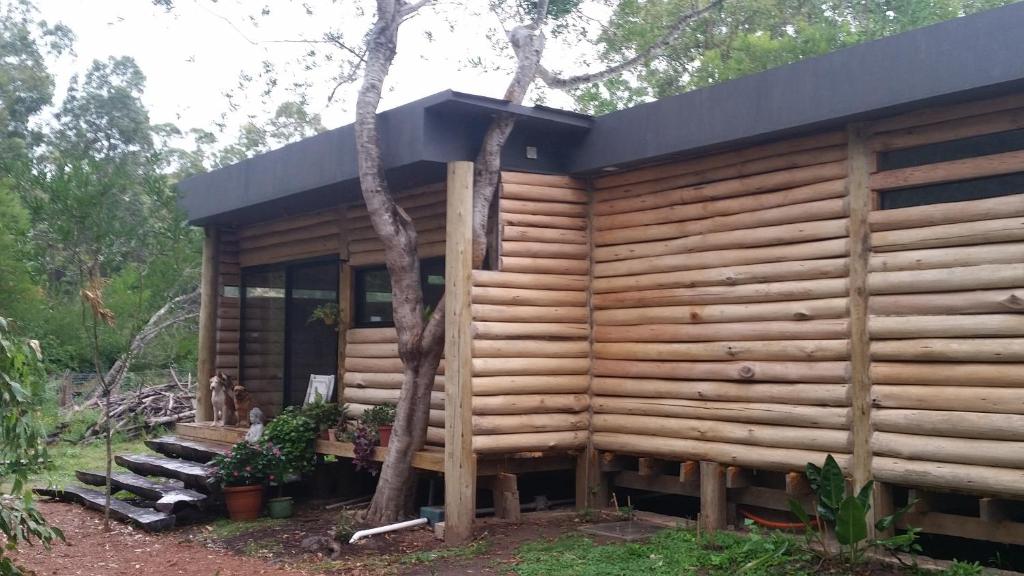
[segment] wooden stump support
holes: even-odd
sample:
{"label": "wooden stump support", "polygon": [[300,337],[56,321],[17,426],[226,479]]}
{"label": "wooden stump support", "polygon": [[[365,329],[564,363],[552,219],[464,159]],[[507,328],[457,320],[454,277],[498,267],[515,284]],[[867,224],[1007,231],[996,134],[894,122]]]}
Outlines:
{"label": "wooden stump support", "polygon": [[726,528],[727,510],[727,498],[725,469],[720,463],[703,461],[700,464],[700,502],[701,528],[710,532]]}
{"label": "wooden stump support", "polygon": [[196,422],[212,421],[213,415],[211,393],[209,382],[215,371],[218,287],[218,272],[217,267],[219,234],[218,229],[209,225],[205,229],[202,258],[198,346],[197,385],[197,399]]}
{"label": "wooden stump support", "polygon": [[471,326],[473,177],[473,162],[456,161],[448,163],[447,178],[446,254],[445,285],[445,337],[446,341],[445,386],[445,457],[444,462],[445,484],[445,542],[450,545],[463,545],[471,540],[476,506],[476,464],[473,452],[472,419],[472,338]]}

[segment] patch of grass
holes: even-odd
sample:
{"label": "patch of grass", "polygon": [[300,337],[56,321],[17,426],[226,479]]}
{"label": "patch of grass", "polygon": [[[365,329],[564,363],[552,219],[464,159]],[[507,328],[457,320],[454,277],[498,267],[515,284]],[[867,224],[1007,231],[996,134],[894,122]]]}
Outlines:
{"label": "patch of grass", "polygon": [[403,556],[399,558],[400,563],[405,565],[426,564],[440,560],[451,559],[462,559],[475,557],[486,553],[490,547],[490,542],[483,540],[479,540],[464,546],[426,551],[415,552]]}
{"label": "patch of grass", "polygon": [[266,517],[262,517],[257,519],[249,521],[233,521],[229,519],[220,519],[212,523],[208,526],[209,530],[206,535],[211,538],[223,540],[231,538],[259,530],[265,528],[276,526],[282,524],[285,520]]}
{"label": "patch of grass", "polygon": [[242,550],[243,554],[254,557],[267,558],[271,558],[276,554],[283,552],[283,546],[279,541],[269,540],[254,540],[246,543]]}
{"label": "patch of grass", "polygon": [[[30,485],[60,487],[77,482],[74,473],[76,469],[103,471],[105,467],[105,445],[101,438],[92,442],[80,445],[60,442],[48,448],[51,462],[46,468],[30,478]],[[114,454],[132,452],[143,453],[150,450],[144,445],[142,438],[129,440],[114,436],[112,448]],[[114,468],[118,468],[115,463]]]}
{"label": "patch of grass", "polygon": [[566,535],[554,540],[528,543],[520,547],[517,554],[521,561],[513,568],[518,576],[542,576],[551,574],[590,576],[617,576],[625,574],[642,574],[646,576],[675,576],[681,574],[700,574],[730,576],[801,576],[813,573],[813,559],[790,537],[779,534],[762,534],[742,535],[722,532],[698,540],[694,531],[675,529],[661,532],[646,542],[600,545],[581,535]]}
{"label": "patch of grass", "polygon": [[950,566],[940,573],[941,576],[981,576],[985,573],[983,567],[977,562],[965,562],[954,560]]}

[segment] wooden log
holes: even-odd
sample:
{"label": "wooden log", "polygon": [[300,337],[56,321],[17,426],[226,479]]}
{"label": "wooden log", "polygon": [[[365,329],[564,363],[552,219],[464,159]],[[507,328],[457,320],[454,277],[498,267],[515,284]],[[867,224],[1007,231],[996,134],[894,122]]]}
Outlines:
{"label": "wooden log", "polygon": [[893,150],[947,141],[1024,128],[1024,110],[1018,109],[996,111],[986,114],[922,126],[917,126],[875,135],[871,141],[871,149],[879,151]]}
{"label": "wooden log", "polygon": [[845,161],[834,161],[809,166],[731,179],[700,185],[666,189],[666,184],[672,184],[664,181],[652,185],[633,187],[633,195],[594,204],[594,213],[598,215],[614,214],[655,208],[672,205],[732,197],[791,188],[845,177],[846,170]]}
{"label": "wooden log", "polygon": [[585,230],[570,230],[555,228],[531,227],[507,225],[502,227],[502,239],[506,241],[537,242],[571,244],[588,244],[588,237]]}
{"label": "wooden log", "polygon": [[474,288],[485,287],[542,290],[573,291],[585,291],[589,284],[589,277],[585,275],[565,275],[518,273],[513,272],[474,270],[472,276]]}
{"label": "wooden log", "polygon": [[527,358],[532,357],[555,358],[584,358],[589,357],[590,349],[589,342],[585,341],[520,340],[474,340],[472,348],[474,358],[499,358],[520,357]]}
{"label": "wooden log", "polygon": [[217,228],[207,227],[204,231],[204,239],[202,252],[200,304],[197,351],[197,376],[198,380],[196,404],[197,413],[196,420],[200,422],[211,421],[213,417],[213,409],[210,388],[208,384],[217,366],[216,334],[218,330],[218,295],[217,279],[219,232]]}
{"label": "wooden log", "polygon": [[877,210],[870,213],[869,220],[872,232],[929,227],[948,224],[978,221],[994,220],[1024,215],[1024,193],[1007,196],[957,202],[952,202],[886,210]]}
{"label": "wooden log", "polygon": [[935,437],[913,434],[905,434],[882,432],[876,432],[872,435],[871,444],[872,450],[877,454],[891,457],[938,462],[946,462],[1008,468],[1024,468],[1024,443],[1010,441]]}
{"label": "wooden log", "polygon": [[585,190],[577,188],[568,188],[564,187],[503,182],[500,188],[500,198],[505,199],[530,200],[537,201],[558,202],[579,203],[584,204],[589,201],[589,193]]}
{"label": "wooden log", "polygon": [[871,338],[939,338],[1024,336],[1024,314],[990,314],[965,316],[960,315],[938,316],[873,316],[868,320]]}
{"label": "wooden log", "polygon": [[1024,217],[1005,218],[914,228],[871,233],[872,249],[878,252],[882,252],[942,247],[1011,242],[1024,240]]}
{"label": "wooden log", "polygon": [[337,221],[337,213],[332,210],[323,210],[317,212],[285,217],[239,228],[234,243],[246,238],[269,236],[282,232],[314,226],[327,222]]}
{"label": "wooden log", "polygon": [[473,304],[472,309],[473,319],[477,321],[508,322],[584,323],[589,321],[588,308],[582,306],[574,307],[524,306],[489,305],[484,304]]}
{"label": "wooden log", "polygon": [[501,176],[502,184],[519,184],[566,188],[585,189],[586,185],[581,181],[571,176],[540,174],[524,172],[502,171]]}
{"label": "wooden log", "polygon": [[952,291],[961,290],[976,290],[1024,286],[1024,265],[1016,264],[994,264],[988,265],[928,270],[917,270],[886,272],[872,272],[868,279],[868,285],[872,294],[897,294]]}
{"label": "wooden log", "polygon": [[[385,255],[383,250],[378,251],[360,252],[350,254],[348,263],[353,266],[362,266],[376,264],[383,264],[385,261]],[[431,258],[445,255],[445,241],[438,242],[429,242],[418,245],[417,249],[418,255],[422,258]]]}
{"label": "wooden log", "polygon": [[646,224],[632,227],[600,230],[595,231],[593,237],[595,245],[603,246],[651,241],[735,230],[838,218],[846,215],[845,199],[835,198],[759,210],[744,213],[693,220],[660,224]]}
{"label": "wooden log", "polygon": [[[775,470],[785,472],[803,470],[808,462],[822,462],[828,454],[821,452],[791,449],[759,447],[695,440],[603,432],[595,432],[592,437],[596,448],[623,454],[635,454],[653,456],[668,459],[698,459],[704,461],[712,461],[767,470]],[[843,454],[833,455],[841,467],[847,468],[850,456]],[[701,469],[702,486],[705,482],[706,470]]]}
{"label": "wooden log", "polygon": [[871,356],[872,360],[895,361],[956,362],[1024,362],[1024,338],[917,338],[919,339],[879,340],[871,342]]}
{"label": "wooden log", "polygon": [[850,422],[850,410],[846,408],[742,402],[724,402],[662,398],[661,399],[594,396],[591,402],[594,414],[630,414],[634,415],[749,423],[756,424],[772,424],[812,428],[848,430]]}
{"label": "wooden log", "polygon": [[784,262],[830,258],[848,255],[848,243],[847,239],[838,239],[744,249],[715,250],[703,252],[695,252],[679,255],[669,255],[639,258],[609,262],[598,262],[594,264],[594,275],[600,277],[621,276],[690,270],[775,262]]}
{"label": "wooden log", "polygon": [[[387,404],[394,405],[398,403],[401,391],[397,389],[367,388],[346,387],[343,392],[345,402],[350,402],[358,404],[379,405]],[[444,392],[436,392],[432,391],[430,397],[430,407],[436,409],[444,409]]]}
{"label": "wooden log", "polygon": [[501,358],[474,358],[472,363],[474,376],[536,375],[564,375],[583,374],[587,373],[590,367],[590,358],[559,358],[523,357],[517,358],[503,357]]}
{"label": "wooden log", "polygon": [[965,363],[873,362],[871,368],[871,377],[874,382],[886,384],[935,385],[941,386],[953,383],[959,386],[1024,387],[1024,364]]}
{"label": "wooden log", "polygon": [[1024,95],[1014,93],[1009,95],[996,98],[977,100],[972,100],[953,105],[943,104],[921,108],[917,108],[910,112],[876,121],[870,124],[871,130],[876,134],[931,124],[944,124],[957,119],[972,117],[996,111],[1017,108],[1024,106]]}
{"label": "wooden log", "polygon": [[848,260],[844,258],[760,264],[640,275],[609,278],[594,278],[593,291],[601,293],[634,291],[639,290],[684,288],[807,280],[826,278],[846,277],[848,268]]}
{"label": "wooden log", "polygon": [[526,376],[504,376],[474,377],[472,383],[474,396],[482,396],[516,394],[586,394],[590,385],[590,377],[586,375],[528,375]]}
{"label": "wooden log", "polygon": [[687,204],[675,204],[664,207],[609,215],[599,215],[594,217],[594,225],[597,230],[606,230],[686,221],[745,213],[845,196],[844,179],[837,179],[774,192]]}
{"label": "wooden log", "polygon": [[[446,222],[446,216],[442,210],[440,213],[415,218],[413,223],[417,231],[424,231],[440,229],[444,229]],[[367,218],[362,221],[363,226],[347,226],[346,230],[349,241],[373,239],[378,239],[379,237]]]}
{"label": "wooden log", "polygon": [[584,339],[589,337],[590,331],[590,324],[578,323],[516,322],[474,322],[472,327],[474,339],[546,338],[575,338]]}
{"label": "wooden log", "polygon": [[[350,253],[363,252],[371,252],[384,250],[384,243],[378,238],[367,239],[350,241],[348,246]],[[427,230],[417,230],[417,245],[421,246],[432,243],[441,242],[445,239],[445,231],[444,226]]]}
{"label": "wooden log", "polygon": [[544,413],[575,413],[588,410],[590,403],[589,397],[584,394],[515,394],[511,395],[473,396],[473,414],[490,415],[518,415]]}
{"label": "wooden log", "polygon": [[1024,415],[1014,414],[1001,414],[953,411],[902,409],[875,409],[872,415],[872,421],[876,431],[933,436],[1024,442]]}
{"label": "wooden log", "polygon": [[898,295],[888,295],[872,296],[868,306],[872,314],[885,315],[929,315],[974,314],[1016,312],[1024,311],[1024,289],[1009,289],[1007,290],[984,290],[965,292],[951,292],[928,294]]}
{"label": "wooden log", "polygon": [[671,288],[651,290],[641,290],[626,292],[593,294],[591,300],[594,308],[631,308],[647,306],[701,305],[716,304],[759,303],[793,300],[809,300],[825,298],[843,297],[847,296],[847,281],[844,277],[831,279],[745,284],[733,286],[716,286],[689,288]]}
{"label": "wooden log", "polygon": [[1024,166],[1024,151],[1008,152],[929,164],[875,173],[870,178],[871,189],[882,191],[949,182],[1019,172]]}
{"label": "wooden log", "polygon": [[239,250],[243,252],[284,243],[299,241],[338,233],[340,222],[337,218],[320,223],[298,228],[294,228],[274,233],[243,238],[238,242]]}
{"label": "wooden log", "polygon": [[551,216],[547,215],[506,213],[501,211],[499,219],[502,226],[526,226],[551,229],[580,230],[586,230],[587,226],[587,219],[582,217]]}
{"label": "wooden log", "polygon": [[596,247],[593,252],[595,261],[602,262],[672,254],[684,254],[701,251],[759,247],[844,237],[847,233],[847,223],[845,219],[836,219],[727,231],[659,241]]}
{"label": "wooden log", "polygon": [[397,342],[397,333],[395,328],[390,327],[384,328],[351,328],[347,330],[346,337],[347,342],[354,343]]}
{"label": "wooden log", "polygon": [[850,342],[845,340],[819,340],[720,342],[704,342],[670,343],[632,342],[598,343],[593,346],[595,358],[607,359],[683,361],[706,360],[840,360],[848,358]]}
{"label": "wooden log", "polygon": [[1024,243],[1002,243],[986,245],[949,247],[942,248],[881,253],[872,255],[869,267],[872,272],[882,272],[906,270],[919,270],[941,268],[953,268],[994,264],[1014,264],[1024,262]]}
{"label": "wooden log", "polygon": [[874,406],[880,408],[898,408],[998,413],[1003,414],[1024,414],[1024,389],[971,386],[926,386],[904,385],[874,385],[872,392],[872,401]]}
{"label": "wooden log", "polygon": [[745,322],[729,323],[693,324],[650,324],[638,326],[595,326],[594,339],[598,342],[662,342],[780,340],[809,340],[845,338],[848,334],[848,322],[844,319],[828,320]]}
{"label": "wooden log", "polygon": [[662,417],[597,413],[592,416],[592,431],[702,440],[778,448],[791,448],[846,453],[850,452],[850,434],[844,430],[809,429],[795,427],[685,419]]}
{"label": "wooden log", "polygon": [[239,260],[242,267],[247,267],[285,261],[335,254],[339,254],[338,236],[335,232],[324,236],[285,243],[270,246],[241,252]]}
{"label": "wooden log", "polygon": [[701,461],[700,466],[701,473],[700,492],[700,527],[707,532],[713,532],[726,528],[728,507],[727,484],[723,468],[718,462]]}
{"label": "wooden log", "polygon": [[800,472],[788,472],[785,477],[785,491],[788,496],[795,498],[812,494],[813,490],[805,474]]}
{"label": "wooden log", "polygon": [[499,288],[475,286],[472,291],[472,301],[476,304],[521,305],[540,306],[586,306],[586,291],[568,290],[541,290],[518,288]]}
{"label": "wooden log", "polygon": [[510,415],[473,415],[473,430],[475,435],[492,434],[502,434],[536,432],[549,432],[583,430],[587,430],[590,423],[589,413],[585,412],[571,413],[518,414]]}
{"label": "wooden log", "polygon": [[586,204],[558,202],[546,202],[506,199],[502,199],[500,208],[502,212],[511,213],[543,215],[550,216],[586,217],[587,213],[587,208]]}
{"label": "wooden log", "polygon": [[1024,497],[1024,470],[935,462],[916,461],[878,456],[873,461],[873,474],[877,480],[894,484],[926,488],[948,489],[999,496]]}
{"label": "wooden log", "polygon": [[750,469],[733,466],[726,467],[726,489],[738,489],[750,487],[753,483],[753,474]]}
{"label": "wooden log", "polygon": [[762,398],[769,398],[776,402],[791,404],[838,406],[848,406],[848,388],[846,384],[745,383],[712,381],[689,381],[653,379],[595,377],[590,388],[594,395],[654,398],[672,398],[732,402],[755,401]]}
{"label": "wooden log", "polygon": [[510,257],[560,258],[575,259],[585,259],[589,257],[589,246],[582,244],[575,244],[544,242],[525,242],[504,240],[502,244],[502,255]]}
{"label": "wooden log", "polygon": [[[446,192],[442,183],[434,183],[411,190],[405,191],[397,196],[396,201],[406,211],[413,208],[430,205],[445,205]],[[368,217],[368,210],[364,203],[360,202],[349,206],[347,210],[347,215],[350,219],[362,217]]]}
{"label": "wooden log", "polygon": [[529,257],[512,257],[500,256],[499,261],[499,266],[502,271],[538,274],[588,274],[590,266],[589,261],[584,259],[549,258]]}
{"label": "wooden log", "polygon": [[[403,385],[404,379],[404,374],[398,373],[367,373],[345,372],[342,379],[343,385],[359,388],[374,388],[397,389]],[[442,391],[444,388],[444,375],[437,375],[434,379],[433,390]]]}
{"label": "wooden log", "polygon": [[711,305],[705,306],[670,306],[600,310],[595,310],[593,315],[595,324],[612,325],[634,325],[654,323],[689,323],[790,320],[830,319],[846,317],[847,308],[847,298],[828,298],[824,299],[783,302]]}
{"label": "wooden log", "polygon": [[[404,372],[404,366],[400,358],[357,358],[349,357],[345,359],[345,371],[369,373],[400,373]],[[444,374],[445,361],[442,358],[438,371],[439,374]]]}
{"label": "wooden log", "polygon": [[507,454],[522,452],[548,452],[576,450],[586,446],[588,433],[582,430],[578,431],[546,432],[489,435],[473,436],[473,452],[484,454],[488,453]]}
{"label": "wooden log", "polygon": [[844,362],[676,362],[630,361],[595,359],[593,363],[593,374],[600,376],[635,378],[665,378],[672,379],[801,382],[845,383],[848,377],[848,364]]}
{"label": "wooden log", "polygon": [[361,358],[398,358],[398,343],[349,343],[346,348],[346,357]]}
{"label": "wooden log", "polygon": [[[117,499],[111,499],[109,515],[116,520],[130,522],[149,532],[156,532],[170,529],[174,527],[176,517],[172,514],[145,508],[137,507]],[[33,493],[37,495],[80,504],[93,510],[102,511],[106,509],[106,497],[104,493],[81,486],[69,485],[60,489],[56,488],[34,488]]]}

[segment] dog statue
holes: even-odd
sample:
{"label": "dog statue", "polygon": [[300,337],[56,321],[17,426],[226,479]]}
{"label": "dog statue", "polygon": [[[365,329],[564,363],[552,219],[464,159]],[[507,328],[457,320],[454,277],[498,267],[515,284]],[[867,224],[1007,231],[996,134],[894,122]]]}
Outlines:
{"label": "dog statue", "polygon": [[264,416],[259,407],[253,407],[249,413],[248,419],[249,417],[250,426],[245,437],[245,441],[255,443],[259,441],[262,435],[264,428]]}
{"label": "dog statue", "polygon": [[230,376],[220,371],[210,379],[211,397],[214,414],[214,426],[224,426],[233,425],[235,420],[235,410],[234,401],[230,392],[232,383]]}
{"label": "dog statue", "polygon": [[235,384],[231,390],[232,399],[233,399],[237,416],[237,425],[247,427],[251,425],[250,412],[253,407],[252,397],[245,387],[240,384]]}

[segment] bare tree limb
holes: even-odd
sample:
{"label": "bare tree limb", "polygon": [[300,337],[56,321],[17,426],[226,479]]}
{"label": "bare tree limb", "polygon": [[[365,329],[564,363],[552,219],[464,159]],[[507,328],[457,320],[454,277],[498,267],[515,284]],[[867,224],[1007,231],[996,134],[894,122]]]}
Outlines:
{"label": "bare tree limb", "polygon": [[725,0],[712,0],[708,5],[682,14],[674,23],[660,38],[645,49],[639,52],[629,59],[599,71],[579,75],[565,78],[560,77],[540,65],[538,75],[549,87],[562,90],[575,88],[583,85],[601,81],[626,71],[642,63],[660,56],[685,30],[689,23],[723,4]]}

